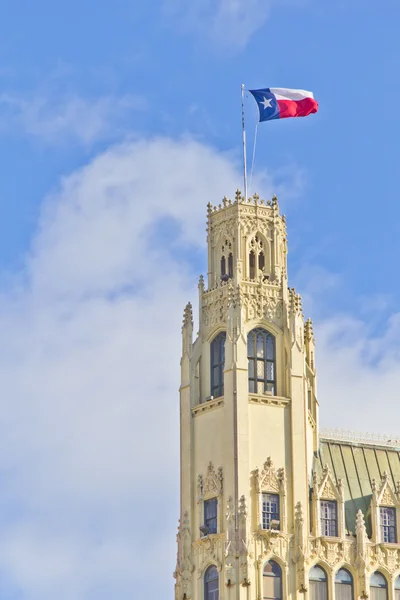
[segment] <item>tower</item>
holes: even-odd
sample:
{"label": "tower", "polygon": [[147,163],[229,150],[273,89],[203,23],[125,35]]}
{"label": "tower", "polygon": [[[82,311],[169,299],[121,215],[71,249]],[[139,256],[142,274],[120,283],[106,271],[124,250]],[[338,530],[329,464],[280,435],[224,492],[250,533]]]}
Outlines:
{"label": "tower", "polygon": [[318,405],[316,399],[315,353],[311,321],[304,322],[300,295],[288,288],[287,265],[287,242],[285,217],[280,214],[277,198],[265,202],[256,195],[246,201],[238,190],[234,202],[227,198],[217,207],[208,206],[208,272],[207,285],[200,276],[198,334],[193,341],[193,321],[191,304],[185,308],[182,332],[181,382],[180,391],[181,465],[180,517],[175,591],[177,600],[258,600],[268,596],[268,587],[280,586],[281,598],[299,598],[306,589],[304,565],[311,508],[309,497],[314,457],[318,449]]}

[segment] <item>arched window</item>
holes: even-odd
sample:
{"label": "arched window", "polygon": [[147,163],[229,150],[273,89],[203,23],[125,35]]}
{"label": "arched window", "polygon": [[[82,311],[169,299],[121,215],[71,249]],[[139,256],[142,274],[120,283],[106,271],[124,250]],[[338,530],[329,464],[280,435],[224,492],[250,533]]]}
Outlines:
{"label": "arched window", "polygon": [[225,256],[222,256],[221,259],[221,278],[223,278],[226,274],[226,261]]}
{"label": "arched window", "polygon": [[211,395],[214,397],[222,396],[224,392],[224,378],[225,344],[226,336],[226,332],[220,332],[214,339],[211,344]]}
{"label": "arched window", "polygon": [[265,257],[263,252],[260,252],[258,258],[258,267],[260,272],[263,271],[263,270],[265,266]]}
{"label": "arched window", "polygon": [[371,575],[370,582],[370,600],[387,600],[388,598],[387,582],[385,578],[381,573],[376,572]]}
{"label": "arched window", "polygon": [[400,576],[398,576],[395,581],[395,587],[394,585],[395,593],[395,600],[400,600]]}
{"label": "arched window", "polygon": [[327,576],[325,571],[319,566],[315,566],[310,570],[309,577],[309,588],[310,592],[309,596],[309,600],[328,600],[328,593]]}
{"label": "arched window", "polygon": [[251,280],[254,280],[255,278],[255,255],[254,251],[250,251],[249,258],[249,275]]}
{"label": "arched window", "polygon": [[233,254],[231,253],[229,253],[228,258],[228,274],[229,278],[233,278]]}
{"label": "arched window", "polygon": [[342,568],[336,573],[335,578],[335,600],[353,600],[353,580],[352,576],[348,570]]}
{"label": "arched window", "polygon": [[269,392],[276,396],[275,350],[275,339],[273,335],[261,328],[256,328],[249,333],[247,342],[248,348],[248,370],[249,392],[261,394]]}
{"label": "arched window", "polygon": [[263,572],[263,600],[282,600],[282,576],[281,569],[275,561],[271,560],[265,564]]}
{"label": "arched window", "polygon": [[219,578],[217,568],[214,566],[210,566],[207,570],[204,577],[204,596],[205,600],[219,600]]}

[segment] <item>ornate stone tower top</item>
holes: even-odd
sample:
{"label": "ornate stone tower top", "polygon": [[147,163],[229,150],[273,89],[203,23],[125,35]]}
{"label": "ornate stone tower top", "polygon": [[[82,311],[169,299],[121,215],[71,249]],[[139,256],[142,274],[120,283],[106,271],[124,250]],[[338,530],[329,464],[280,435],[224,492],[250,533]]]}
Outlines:
{"label": "ornate stone tower top", "polygon": [[317,411],[313,337],[311,321],[305,326],[300,295],[287,286],[287,242],[285,217],[280,215],[277,197],[265,201],[255,195],[247,201],[238,190],[233,201],[225,197],[218,207],[208,206],[207,217],[208,267],[207,288],[201,275],[199,282],[199,330],[194,341],[191,304],[185,308],[182,335],[181,382],[181,525],[178,537],[178,548],[176,600],[258,600],[263,597],[261,565],[270,557],[270,544],[277,544],[276,557],[282,564],[291,563],[291,541],[295,530],[303,553],[306,545],[301,529],[308,518],[309,488],[314,452],[317,448]]}
{"label": "ornate stone tower top", "polygon": [[209,290],[230,279],[237,283],[244,281],[251,282],[268,282],[276,285],[282,283],[282,277],[286,275],[286,262],[287,246],[285,217],[280,215],[277,197],[275,195],[272,200],[264,201],[256,194],[246,201],[238,189],[234,202],[224,196],[222,204],[217,207],[208,205],[208,282]]}

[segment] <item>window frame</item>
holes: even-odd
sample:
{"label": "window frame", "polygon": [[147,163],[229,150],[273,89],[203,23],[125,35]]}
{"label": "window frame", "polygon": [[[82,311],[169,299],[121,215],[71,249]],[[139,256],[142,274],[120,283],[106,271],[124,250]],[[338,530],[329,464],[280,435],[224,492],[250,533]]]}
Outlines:
{"label": "window frame", "polygon": [[394,600],[400,600],[400,575],[398,575],[394,581]]}
{"label": "window frame", "polygon": [[[342,586],[340,585],[348,586],[350,589],[350,596],[351,600],[354,600],[354,579],[352,573],[346,568],[341,566],[335,574],[334,581],[335,596],[336,598],[340,595],[337,593],[336,586]],[[337,579],[340,572],[344,571],[350,578],[350,581],[338,581]]]}
{"label": "window frame", "polygon": [[[382,543],[397,543],[397,529],[396,524],[397,516],[397,512],[395,507],[391,506],[379,505],[379,519],[380,537]],[[391,513],[392,514],[393,524],[383,524],[383,517]],[[390,539],[385,539],[386,536]],[[386,532],[388,535],[384,536]]]}
{"label": "window frame", "polygon": [[[369,582],[370,599],[373,600],[388,600],[388,580],[379,570],[374,572],[370,575]],[[385,583],[385,586],[373,585],[372,584],[372,580],[375,575],[381,576]],[[382,599],[379,594],[379,598],[376,594],[372,594],[374,589],[380,590],[384,589],[386,592],[386,598]],[[376,596],[375,598],[373,597]]]}
{"label": "window frame", "polygon": [[212,340],[210,343],[210,394],[213,398],[222,397],[224,394],[224,378],[225,356],[226,331],[220,331]]}
{"label": "window frame", "polygon": [[[262,574],[262,600],[283,600],[283,586],[282,567],[274,560],[272,559],[265,562],[263,567]],[[264,578],[279,579],[279,595],[269,596],[264,596]],[[265,569],[267,565],[271,565],[272,569],[275,567],[279,573],[278,575],[274,573],[270,574],[270,573],[265,574]]]}
{"label": "window frame", "polygon": [[[281,521],[280,514],[281,516],[280,498],[280,494],[278,493],[263,491],[261,494],[261,522],[263,530],[271,530],[270,523],[273,520],[279,520],[279,526],[276,530],[281,530]],[[272,509],[268,511],[264,509],[265,497],[268,497],[276,499],[277,511],[273,512]]]}
{"label": "window frame", "polygon": [[[325,596],[327,600],[329,597],[328,578],[326,570],[320,565],[316,564],[311,567],[309,571],[308,577],[309,589],[309,600],[315,600],[312,592],[313,588],[312,584],[325,583]],[[324,575],[325,579],[311,579],[312,571],[318,569],[322,571]],[[318,592],[318,597],[320,596],[320,592]]]}
{"label": "window frame", "polygon": [[[209,565],[206,570],[204,574],[203,580],[204,590],[204,600],[219,600],[219,589],[220,585],[218,569],[215,565]],[[209,584],[216,581],[217,585],[216,596],[215,594],[215,590],[209,590],[208,588]],[[207,580],[208,573],[212,572],[211,571],[215,572],[216,576],[212,579]],[[214,592],[213,596],[210,595],[210,592]]]}
{"label": "window frame", "polygon": [[[208,531],[207,535],[214,534],[218,533],[218,497],[214,497],[203,500],[203,524],[208,527]],[[216,509],[214,510],[215,514],[212,516],[207,516],[207,511],[208,507],[212,507],[213,505]],[[211,531],[209,524],[210,522],[215,523]]]}
{"label": "window frame", "polygon": [[[320,528],[321,536],[328,537],[338,537],[338,502],[335,500],[321,498],[319,503],[320,507],[320,512],[319,516],[320,520]],[[329,507],[330,509],[334,508],[334,516],[323,517],[323,509]],[[331,528],[333,523],[333,529]]]}
{"label": "window frame", "polygon": [[[274,396],[277,396],[276,347],[276,337],[268,330],[263,327],[256,327],[247,333],[247,350],[248,372],[248,390],[250,394],[263,394],[268,393]],[[258,340],[261,335],[263,336],[263,355],[258,357]],[[272,343],[272,353],[269,352],[269,343]],[[263,391],[259,392],[259,383],[263,387]],[[269,377],[269,372],[272,372],[272,377]],[[258,375],[260,369],[262,376]]]}

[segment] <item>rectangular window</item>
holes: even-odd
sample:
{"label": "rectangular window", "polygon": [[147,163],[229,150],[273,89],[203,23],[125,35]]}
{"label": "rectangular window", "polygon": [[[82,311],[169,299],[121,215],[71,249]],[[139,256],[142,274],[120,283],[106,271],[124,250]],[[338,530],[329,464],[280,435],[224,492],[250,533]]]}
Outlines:
{"label": "rectangular window", "polygon": [[208,529],[208,534],[217,533],[217,510],[218,502],[217,498],[213,498],[208,500],[204,501],[204,524]]}
{"label": "rectangular window", "polygon": [[396,543],[396,513],[395,508],[387,507],[380,507],[380,517],[381,537],[381,541],[387,543]]}
{"label": "rectangular window", "polygon": [[[279,503],[279,494],[262,493],[262,525],[263,529],[271,529],[271,521],[274,520],[279,522],[280,518]],[[280,523],[277,528],[280,529]]]}
{"label": "rectangular window", "polygon": [[335,537],[338,535],[337,530],[337,502],[333,501],[321,500],[320,503],[321,532],[321,536],[330,536]]}

